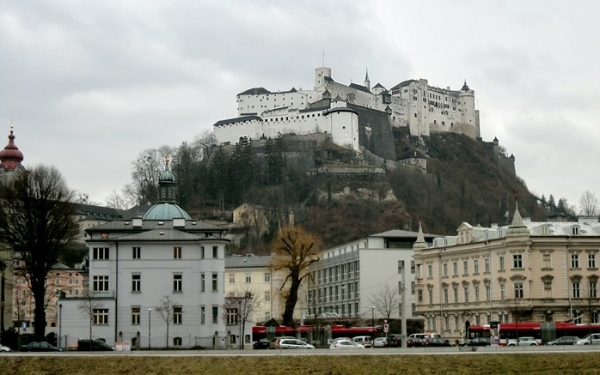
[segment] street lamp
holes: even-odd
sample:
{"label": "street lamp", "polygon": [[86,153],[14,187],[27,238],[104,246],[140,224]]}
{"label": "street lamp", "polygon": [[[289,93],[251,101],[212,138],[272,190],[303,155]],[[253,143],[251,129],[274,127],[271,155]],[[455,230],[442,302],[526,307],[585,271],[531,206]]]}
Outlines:
{"label": "street lamp", "polygon": [[239,333],[239,337],[240,343],[239,341],[238,347],[241,349],[243,349],[243,341],[242,335],[243,335],[242,331],[241,312],[241,300],[238,300],[238,317]]}
{"label": "street lamp", "polygon": [[151,310],[153,309],[149,308],[148,309],[148,313],[149,317],[148,324],[149,330],[148,330],[149,335],[148,350],[150,350],[151,346]]}
{"label": "street lamp", "polygon": [[[375,332],[374,327],[374,312],[375,306],[371,306],[372,316],[372,340],[374,341]],[[373,345],[372,347],[374,347]]]}
{"label": "street lamp", "polygon": [[59,333],[58,342],[59,348],[61,347],[62,323],[62,304],[59,304]]}

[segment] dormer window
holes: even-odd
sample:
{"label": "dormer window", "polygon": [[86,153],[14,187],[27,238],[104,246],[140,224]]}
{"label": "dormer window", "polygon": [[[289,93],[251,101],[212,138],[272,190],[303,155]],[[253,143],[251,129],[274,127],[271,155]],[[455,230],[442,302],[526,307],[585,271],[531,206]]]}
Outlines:
{"label": "dormer window", "polygon": [[572,235],[579,235],[579,227],[577,226],[573,226],[572,229]]}

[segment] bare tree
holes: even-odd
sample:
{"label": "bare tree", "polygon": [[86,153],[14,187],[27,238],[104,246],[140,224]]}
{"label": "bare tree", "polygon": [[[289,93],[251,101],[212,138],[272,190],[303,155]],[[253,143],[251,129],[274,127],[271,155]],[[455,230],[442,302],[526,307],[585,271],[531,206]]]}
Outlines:
{"label": "bare tree", "polygon": [[[280,288],[285,298],[285,309],[283,315],[283,325],[292,325],[295,306],[298,300],[298,291],[303,280],[311,275],[308,271],[308,267],[313,263],[318,262],[321,249],[321,241],[315,234],[307,232],[302,228],[298,226],[287,225],[278,230],[276,238],[272,244],[272,248],[275,253],[272,263],[273,270],[279,270],[286,269],[288,272]],[[283,292],[285,287],[289,287],[288,291]]]}
{"label": "bare tree", "polygon": [[175,309],[178,303],[171,299],[171,297],[165,294],[161,299],[158,305],[154,308],[159,314],[161,318],[165,321],[166,325],[166,344],[167,350],[169,347],[169,332],[170,324],[174,322],[175,316]]}
{"label": "bare tree", "polygon": [[240,348],[244,350],[244,335],[246,324],[254,319],[254,314],[259,308],[262,302],[262,298],[258,294],[256,289],[251,287],[245,288],[236,288],[236,290],[230,293],[223,306],[223,320],[229,325],[235,324],[240,326]]}
{"label": "bare tree", "polygon": [[580,199],[580,211],[582,215],[587,216],[596,216],[598,212],[598,200],[592,192],[586,190],[583,194]]}
{"label": "bare tree", "polygon": [[126,189],[124,189],[122,194],[114,190],[106,197],[105,202],[106,206],[117,209],[125,210],[129,208],[135,204],[130,198]]}
{"label": "bare tree", "polygon": [[380,314],[384,316],[388,319],[390,319],[394,312],[399,311],[399,305],[401,302],[401,296],[394,287],[387,283],[378,288],[376,292],[373,294],[369,300],[370,302]]}
{"label": "bare tree", "polygon": [[198,145],[202,149],[205,151],[207,157],[211,157],[210,156],[212,152],[213,146],[217,145],[217,141],[216,137],[212,131],[206,130],[196,137],[194,141],[194,145]]}
{"label": "bare tree", "polygon": [[73,197],[73,191],[69,190],[58,170],[52,167],[37,166],[22,175],[2,189],[2,202],[1,209],[6,218],[5,231],[4,236],[15,252],[20,254],[24,262],[24,270],[29,276],[31,289],[35,302],[34,326],[35,338],[40,341],[45,338],[46,316],[45,308],[46,280],[51,268],[58,260],[59,253],[63,248],[67,248],[78,234],[79,228],[76,219],[76,206],[72,203]]}
{"label": "bare tree", "polygon": [[97,310],[102,308],[103,306],[101,302],[93,297],[93,295],[88,291],[84,291],[84,295],[82,300],[77,306],[78,311],[79,311],[87,317],[89,321],[89,326],[90,352],[92,349],[92,345],[93,335],[92,329],[95,317],[95,314]]}
{"label": "bare tree", "polygon": [[515,298],[509,298],[504,300],[504,305],[515,323],[516,337],[517,338],[519,337],[518,324],[526,320],[531,317],[532,313],[532,308],[528,300],[515,296]]}

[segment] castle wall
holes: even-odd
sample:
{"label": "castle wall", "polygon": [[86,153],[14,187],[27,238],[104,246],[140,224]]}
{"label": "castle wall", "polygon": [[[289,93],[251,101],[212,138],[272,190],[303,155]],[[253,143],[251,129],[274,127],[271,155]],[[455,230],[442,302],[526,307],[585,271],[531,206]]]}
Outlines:
{"label": "castle wall", "polygon": [[275,138],[284,134],[293,134],[302,135],[316,133],[326,133],[331,134],[334,143],[357,150],[359,145],[358,118],[357,114],[345,107],[345,103],[339,102],[337,106],[325,112],[321,110],[311,111],[299,111],[295,109],[280,109],[270,112],[266,112],[262,120],[240,121],[233,119],[230,123],[214,125],[214,133],[218,143],[226,143],[235,144],[239,142],[240,137],[247,137],[254,140],[265,138]]}
{"label": "castle wall", "polygon": [[272,92],[260,94],[240,94],[236,96],[237,106],[239,116],[250,114],[255,114],[260,115],[265,111],[286,107],[293,108],[304,109],[308,107],[309,103],[313,102],[319,99],[317,92],[312,90],[300,91]]}

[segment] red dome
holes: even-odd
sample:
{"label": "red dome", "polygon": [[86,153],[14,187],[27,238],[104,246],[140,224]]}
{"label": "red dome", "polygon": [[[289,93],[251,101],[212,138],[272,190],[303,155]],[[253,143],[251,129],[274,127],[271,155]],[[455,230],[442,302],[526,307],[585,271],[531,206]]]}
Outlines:
{"label": "red dome", "polygon": [[14,143],[15,136],[13,134],[13,130],[11,130],[9,136],[9,142],[7,146],[0,152],[0,165],[5,171],[12,170],[20,166],[24,158],[22,152],[18,149]]}

